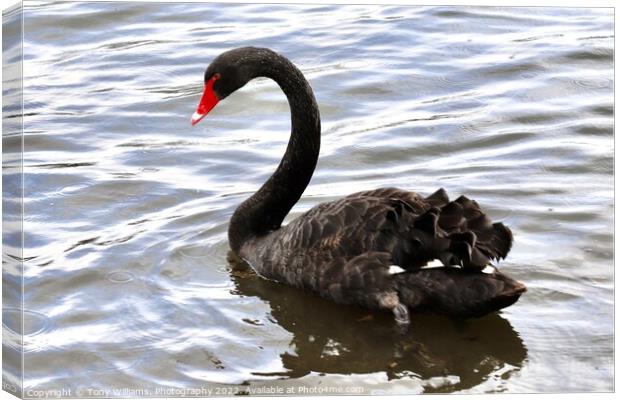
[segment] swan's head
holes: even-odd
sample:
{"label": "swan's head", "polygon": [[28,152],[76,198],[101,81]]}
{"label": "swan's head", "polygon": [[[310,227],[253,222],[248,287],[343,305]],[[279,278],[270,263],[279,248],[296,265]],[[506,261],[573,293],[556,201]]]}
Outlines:
{"label": "swan's head", "polygon": [[246,47],[228,51],[218,56],[208,67],[205,72],[204,79],[204,87],[203,94],[198,106],[191,119],[192,125],[194,125],[204,118],[215,106],[218,102],[245,85],[249,81],[258,75],[261,65],[261,61],[269,52],[274,53],[269,50],[250,47]]}

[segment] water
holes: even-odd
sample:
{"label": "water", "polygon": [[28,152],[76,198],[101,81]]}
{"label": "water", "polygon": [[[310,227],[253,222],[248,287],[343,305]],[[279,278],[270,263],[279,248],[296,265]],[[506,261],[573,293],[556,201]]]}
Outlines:
{"label": "water", "polygon": [[[609,391],[613,389],[613,13],[612,9],[190,4],[27,2],[25,11],[24,76],[25,129],[24,382],[27,396],[48,390],[69,390],[71,396],[115,396],[131,394],[225,394],[292,390],[297,394],[323,387],[324,393],[519,392]],[[251,273],[233,270],[228,262],[227,223],[235,207],[269,176],[285,149],[290,121],[286,100],[274,82],[259,79],[220,103],[204,121],[192,128],[189,121],[200,97],[204,67],[223,50],[246,45],[270,47],[286,55],[300,67],[315,90],[323,121],[322,148],[316,174],[289,219],[319,203],[364,189],[391,185],[428,194],[443,186],[454,197],[465,193],[514,230],[515,246],[500,268],[530,288],[519,302],[501,313],[466,322],[428,316],[414,316],[410,333],[399,333],[389,316],[332,304],[315,296],[259,279]],[[8,382],[18,375],[21,307],[5,299],[19,286],[18,272],[10,257],[20,256],[6,232],[6,276],[14,287],[5,286],[4,335]],[[18,170],[8,165],[19,158],[15,110],[5,109],[5,217],[10,223],[17,201],[9,199]],[[5,30],[5,53],[17,55],[20,43]],[[8,82],[4,94],[13,97],[18,81]]]}

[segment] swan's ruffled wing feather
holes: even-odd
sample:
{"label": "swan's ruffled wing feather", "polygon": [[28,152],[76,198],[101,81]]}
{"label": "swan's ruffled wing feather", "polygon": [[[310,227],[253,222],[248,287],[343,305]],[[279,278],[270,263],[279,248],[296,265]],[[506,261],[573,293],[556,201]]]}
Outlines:
{"label": "swan's ruffled wing feather", "polygon": [[[458,265],[469,269],[482,270],[493,260],[505,258],[511,248],[513,239],[511,231],[501,223],[493,223],[476,202],[462,195],[452,202],[443,188],[424,198],[415,193],[393,188],[382,188],[375,190],[355,193],[346,197],[350,201],[364,199],[371,203],[376,198],[386,200],[381,204],[385,209],[385,220],[394,224],[393,228],[384,233],[397,237],[393,248],[375,248],[371,250],[390,251],[395,257],[395,261],[406,268],[412,269],[419,268],[431,260],[439,259],[446,265]],[[375,234],[379,239],[382,234]],[[384,239],[381,243],[390,242]]]}

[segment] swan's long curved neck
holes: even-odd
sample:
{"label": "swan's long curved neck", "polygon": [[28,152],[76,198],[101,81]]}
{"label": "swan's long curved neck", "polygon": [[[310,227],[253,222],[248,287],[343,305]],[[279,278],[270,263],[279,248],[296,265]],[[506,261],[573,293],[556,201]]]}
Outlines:
{"label": "swan's long curved neck", "polygon": [[287,59],[275,53],[269,52],[252,61],[256,69],[255,77],[264,76],[276,81],[287,97],[291,112],[291,134],[286,151],[275,172],[259,190],[236,209],[231,219],[228,233],[230,246],[235,253],[239,254],[242,245],[249,239],[263,235],[278,228],[290,210],[299,199],[309,182],[315,169],[319,154],[321,130],[319,110],[311,88],[301,72]]}

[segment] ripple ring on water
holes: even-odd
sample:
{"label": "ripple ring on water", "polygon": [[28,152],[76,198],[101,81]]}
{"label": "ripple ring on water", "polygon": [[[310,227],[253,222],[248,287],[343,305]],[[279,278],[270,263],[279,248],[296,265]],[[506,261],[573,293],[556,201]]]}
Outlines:
{"label": "ripple ring on water", "polygon": [[613,83],[610,79],[604,78],[591,78],[587,79],[575,79],[571,81],[575,86],[588,89],[600,89],[609,88],[613,87]]}
{"label": "ripple ring on water", "polygon": [[114,271],[107,274],[106,277],[108,280],[114,283],[126,283],[131,281],[134,279],[134,275],[130,272],[124,271]]}
{"label": "ripple ring on water", "polygon": [[190,247],[189,250],[184,250],[180,249],[179,248],[178,253],[185,257],[194,259],[198,259],[207,257],[209,256],[208,252],[207,254],[190,254],[190,252],[188,251],[192,249]]}
{"label": "ripple ring on water", "polygon": [[49,329],[51,325],[51,321],[49,317],[39,312],[27,309],[23,311],[23,324],[21,324],[22,310],[18,308],[7,308],[3,308],[3,327],[17,334],[21,331],[23,325],[23,334],[29,336],[37,335]]}

